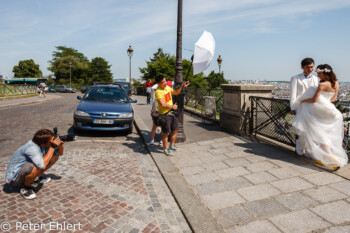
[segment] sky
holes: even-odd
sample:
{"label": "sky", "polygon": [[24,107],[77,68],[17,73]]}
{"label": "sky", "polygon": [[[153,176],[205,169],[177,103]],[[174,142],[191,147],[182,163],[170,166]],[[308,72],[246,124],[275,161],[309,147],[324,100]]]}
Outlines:
{"label": "sky", "polygon": [[[216,49],[213,61],[205,73],[218,72],[217,58],[220,54],[223,60],[221,67],[226,79],[237,80],[265,80],[288,81],[294,75],[302,72],[299,62],[306,57],[313,57],[316,65],[326,63],[332,66],[340,81],[350,81],[350,70],[348,69],[350,60],[350,0],[192,0],[183,0],[183,58],[190,59],[194,45],[205,29],[211,32],[215,40]],[[51,73],[47,69],[56,46],[65,46],[74,48],[89,58],[102,57],[108,61],[115,79],[129,77],[129,58],[126,53],[130,44],[134,50],[132,61],[132,78],[140,78],[139,67],[145,67],[147,62],[159,48],[170,54],[176,55],[177,13],[177,1],[173,0],[23,0],[0,0],[0,74],[5,78],[13,77],[12,69],[20,60],[33,59],[39,66],[45,76]]]}

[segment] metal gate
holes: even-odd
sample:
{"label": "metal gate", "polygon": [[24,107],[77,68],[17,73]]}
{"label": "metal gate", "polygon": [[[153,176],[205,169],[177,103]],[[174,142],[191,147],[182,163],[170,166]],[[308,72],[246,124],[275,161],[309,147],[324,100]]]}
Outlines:
{"label": "metal gate", "polygon": [[289,100],[275,99],[260,97],[250,97],[251,104],[250,119],[250,134],[256,135],[260,135],[291,146],[295,146],[295,135],[293,135],[286,119],[287,114],[290,112],[290,107]]}

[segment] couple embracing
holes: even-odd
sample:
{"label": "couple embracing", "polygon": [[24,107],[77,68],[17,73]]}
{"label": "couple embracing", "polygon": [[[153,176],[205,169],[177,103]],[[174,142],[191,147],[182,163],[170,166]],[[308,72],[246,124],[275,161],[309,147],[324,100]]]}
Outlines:
{"label": "couple embracing", "polygon": [[300,155],[304,155],[317,161],[319,164],[331,167],[335,170],[347,164],[348,157],[342,146],[344,135],[344,131],[343,116],[333,103],[336,99],[339,88],[339,84],[331,66],[325,64],[317,66],[316,70],[318,78],[312,74],[314,67],[314,60],[311,58],[306,58],[300,63],[304,72],[296,76],[292,77],[290,84],[290,97],[291,113],[296,115],[291,122],[294,130],[298,137],[296,141],[296,152]]}

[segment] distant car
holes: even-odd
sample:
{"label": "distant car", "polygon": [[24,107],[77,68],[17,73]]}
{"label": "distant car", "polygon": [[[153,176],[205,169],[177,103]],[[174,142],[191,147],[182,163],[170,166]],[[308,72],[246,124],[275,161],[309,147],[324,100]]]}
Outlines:
{"label": "distant car", "polygon": [[90,85],[82,85],[80,91],[82,93],[84,93],[88,90],[89,86]]}
{"label": "distant car", "polygon": [[129,82],[117,81],[115,82],[114,83],[114,84],[118,84],[120,85],[125,89],[129,96],[131,96],[131,87]]}
{"label": "distant car", "polygon": [[48,92],[56,92],[55,88],[51,87],[48,87]]}
{"label": "distant car", "polygon": [[56,92],[64,92],[69,93],[67,92],[71,93],[75,93],[76,91],[76,89],[69,87],[71,86],[65,85],[57,85],[55,89]]}
{"label": "distant car", "polygon": [[77,99],[81,100],[74,112],[74,129],[77,130],[106,131],[126,131],[128,134],[132,132],[134,119],[134,112],[131,103],[136,103],[136,100],[131,101],[125,90],[121,86],[112,84],[110,85],[97,85],[91,86],[83,97],[78,96]]}

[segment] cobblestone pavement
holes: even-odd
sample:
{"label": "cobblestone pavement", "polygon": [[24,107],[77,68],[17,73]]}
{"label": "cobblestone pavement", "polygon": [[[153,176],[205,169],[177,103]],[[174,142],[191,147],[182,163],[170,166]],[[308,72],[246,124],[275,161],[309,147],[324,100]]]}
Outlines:
{"label": "cobblestone pavement", "polygon": [[[170,159],[200,200],[202,204],[206,206],[225,232],[328,232],[350,232],[350,181],[337,175],[314,166],[312,161],[298,156],[293,152],[238,136],[232,135],[223,136],[220,131],[217,135],[215,130],[207,133],[207,140],[197,140],[205,135],[207,131],[198,132],[199,136],[193,134],[194,128],[205,127],[201,121],[185,114],[185,130],[189,143],[177,144],[181,151],[176,153]],[[145,119],[149,109],[136,105],[139,114]],[[150,117],[144,121],[147,126],[151,121]],[[150,129],[142,129],[146,132]],[[140,103],[142,98],[138,97]]]}
{"label": "cobblestone pavement", "polygon": [[181,145],[181,152],[170,159],[179,169],[183,176],[220,224],[226,232],[309,232],[313,231],[322,232],[350,232],[350,181],[314,166],[290,152],[237,137],[233,136]]}
{"label": "cobblestone pavement", "polygon": [[[1,227],[9,223],[11,227],[11,232],[45,232],[64,229],[68,232],[72,230],[84,232],[191,232],[184,217],[150,156],[146,151],[137,133],[133,131],[132,135],[92,135],[86,134],[78,135],[75,142],[66,142],[65,147],[65,153],[53,167],[45,174],[53,179],[42,186],[36,186],[37,198],[33,200],[26,200],[17,192],[20,190],[4,185],[0,194],[0,219]],[[0,176],[4,177],[5,170],[10,156],[18,146],[30,139],[32,135],[38,128],[58,125],[61,129],[62,134],[71,128],[73,110],[77,102],[72,101],[76,95],[66,95],[55,103],[45,103],[48,109],[43,108],[43,104],[16,107],[0,111],[1,119],[5,119],[12,125],[20,125],[25,133],[20,139],[14,138],[12,143],[7,144],[3,142],[0,160]],[[3,121],[2,125],[8,128],[2,129],[12,135],[21,132],[17,129],[14,133]],[[24,223],[33,224],[30,231],[25,227]],[[28,122],[33,122],[33,125],[24,124],[21,120]],[[27,110],[32,114],[23,116]],[[46,113],[44,117],[40,115],[39,111]],[[2,135],[2,139],[12,140]]]}

